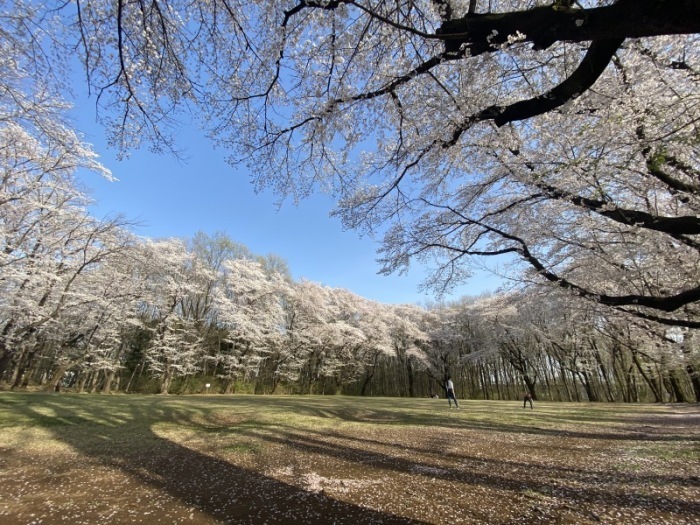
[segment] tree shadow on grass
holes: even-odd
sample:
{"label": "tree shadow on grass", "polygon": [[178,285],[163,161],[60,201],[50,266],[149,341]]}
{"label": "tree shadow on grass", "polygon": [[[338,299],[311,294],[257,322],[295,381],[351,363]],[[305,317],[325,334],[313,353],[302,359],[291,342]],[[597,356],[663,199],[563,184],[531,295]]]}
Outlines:
{"label": "tree shadow on grass", "polygon": [[[435,462],[435,467],[442,469],[438,464],[442,464],[446,459],[464,465],[475,465],[484,466],[486,470],[495,472],[499,470],[526,471],[529,478],[536,480],[555,478],[562,481],[578,481],[594,483],[599,483],[606,478],[610,478],[611,472],[589,468],[579,468],[558,466],[550,464],[543,465],[532,462],[525,462],[502,459],[497,459],[481,456],[474,456],[451,452],[446,452],[440,449],[400,445],[403,450],[408,452],[412,455],[433,458]],[[618,472],[614,472],[615,485],[626,484],[651,484],[660,485],[675,484],[693,487],[700,487],[700,477],[691,477],[668,475]],[[349,451],[354,450],[362,451],[372,447],[386,447],[393,444],[374,439],[326,432],[316,434],[318,439],[325,439],[330,438],[338,442],[347,442],[348,446],[342,448]],[[572,452],[570,447],[563,446],[560,448],[566,452]],[[552,448],[547,444],[547,449]]]}
{"label": "tree shadow on grass", "polygon": [[[303,405],[297,402],[276,398],[273,404],[291,411],[319,417],[334,418],[350,422],[382,424],[402,426],[419,426],[482,430],[555,437],[620,441],[700,442],[700,433],[669,432],[669,424],[682,431],[683,420],[670,420],[657,414],[632,414],[626,418],[609,416],[596,419],[592,416],[578,416],[542,415],[528,410],[522,411],[522,416],[531,418],[528,424],[517,424],[472,418],[471,405],[463,402],[459,417],[452,417],[458,413],[450,413],[444,405],[436,406],[434,414],[421,411],[414,413],[399,413],[393,407],[383,407],[378,404],[370,409],[365,408],[359,409],[350,401],[340,403],[341,406],[325,407],[320,403],[310,403]],[[591,431],[556,428],[548,428],[538,425],[572,423],[585,420],[600,425]],[[684,417],[688,425],[696,425],[700,418],[700,410],[694,407],[685,410]],[[652,427],[644,425],[651,422],[664,426],[664,432],[656,432]],[[619,424],[618,431],[605,431],[607,424]],[[489,416],[493,415],[493,407],[485,411]],[[385,400],[386,404],[390,404],[393,400]],[[483,409],[479,409],[479,417]]]}
{"label": "tree shadow on grass", "polygon": [[57,398],[43,397],[39,402],[13,403],[13,409],[18,410],[17,416],[49,431],[58,442],[68,445],[83,456],[107,467],[115,469],[224,523],[346,524],[418,524],[423,522],[365,508],[337,500],[320,493],[310,492],[188,448],[159,436],[152,430],[153,425],[168,422],[194,425],[194,418],[204,414],[201,409],[191,410],[169,407],[151,398],[141,402],[109,403],[109,398],[83,403],[76,397],[77,403],[66,403]]}
{"label": "tree shadow on grass", "polygon": [[[322,493],[310,492],[166,440],[154,432],[154,425],[190,426],[196,431],[229,433],[267,444],[283,446],[289,453],[280,466],[297,454],[301,457],[322,457],[336,469],[331,476],[346,476],[345,466],[361,477],[395,475],[396,480],[414,479],[417,486],[434,478],[464,486],[493,489],[493,495],[508,491],[517,496],[530,492],[552,497],[575,509],[587,509],[590,503],[637,511],[657,511],[690,522],[700,513],[700,504],[692,500],[638,492],[637,487],[646,485],[682,485],[694,493],[699,479],[625,472],[541,466],[499,459],[442,453],[439,447],[411,446],[405,435],[399,440],[405,444],[384,442],[367,436],[273,424],[264,426],[253,416],[247,425],[248,416],[263,410],[337,420],[381,426],[401,434],[416,426],[453,430],[549,435],[554,438],[617,439],[640,439],[610,432],[563,432],[556,429],[538,429],[495,421],[470,419],[469,411],[431,414],[424,409],[413,412],[392,410],[391,401],[380,400],[359,404],[353,399],[223,398],[123,398],[71,396],[48,396],[37,397],[37,405],[16,403],[13,409],[17,415],[43,428],[86,457],[121,472],[224,523],[422,523],[414,520],[342,502]],[[690,436],[671,434],[674,439],[688,441]],[[232,423],[227,415],[235,415],[240,425]],[[404,448],[398,452],[386,448],[395,445]],[[406,496],[408,508],[416,503]]]}
{"label": "tree shadow on grass", "polygon": [[[674,484],[689,487],[700,487],[700,479],[671,476],[608,472],[599,470],[538,466],[528,463],[454,455],[450,458],[459,466],[445,466],[445,454],[438,450],[428,450],[418,447],[400,446],[407,454],[397,455],[376,451],[377,446],[386,447],[393,444],[379,441],[339,434],[267,428],[263,430],[250,428],[241,432],[249,437],[284,445],[303,454],[325,456],[346,464],[358,464],[377,469],[411,475],[429,482],[437,476],[442,480],[470,486],[479,486],[500,491],[505,490],[515,493],[534,492],[546,495],[553,495],[571,508],[584,509],[591,503],[626,509],[660,511],[690,520],[700,515],[700,502],[638,493],[630,487],[652,484],[661,485]],[[513,477],[508,474],[515,471],[526,472],[525,477]]]}

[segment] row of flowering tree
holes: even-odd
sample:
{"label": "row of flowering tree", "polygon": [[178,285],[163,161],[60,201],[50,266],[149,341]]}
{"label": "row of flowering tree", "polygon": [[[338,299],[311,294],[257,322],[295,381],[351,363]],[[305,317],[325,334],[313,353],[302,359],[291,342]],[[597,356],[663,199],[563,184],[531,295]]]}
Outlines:
{"label": "row of flowering tree", "polygon": [[87,201],[72,178],[79,161],[57,147],[51,150],[18,129],[6,127],[0,215],[3,227],[0,376],[5,387],[69,388],[75,391],[174,392],[340,393],[370,395],[430,396],[441,393],[441,383],[448,373],[456,379],[460,396],[511,400],[527,389],[536,398],[602,401],[687,401],[700,399],[699,356],[694,331],[642,321],[549,288],[532,287],[513,292],[429,307],[378,304],[350,292],[305,280],[295,282],[279,257],[259,257],[222,234],[199,234],[189,241],[140,239],[129,233],[128,224],[118,220],[98,220],[87,213]]}

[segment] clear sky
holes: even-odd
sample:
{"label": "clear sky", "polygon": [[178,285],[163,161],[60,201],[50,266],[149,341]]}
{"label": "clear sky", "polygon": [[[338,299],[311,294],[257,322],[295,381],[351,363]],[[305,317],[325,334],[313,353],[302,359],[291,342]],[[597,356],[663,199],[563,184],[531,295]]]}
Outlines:
{"label": "clear sky", "polygon": [[[104,130],[95,124],[94,102],[86,101],[83,107],[73,111],[76,127],[100,155],[102,162],[119,181],[110,182],[95,174],[80,175],[96,203],[90,210],[99,217],[118,213],[141,224],[133,230],[138,235],[154,238],[172,237],[189,238],[199,231],[211,234],[223,231],[233,240],[248,247],[252,252],[260,255],[275,254],[285,259],[295,280],[303,278],[337,288],[344,288],[364,297],[389,304],[412,303],[423,304],[436,298],[417,290],[428,269],[414,264],[407,275],[378,276],[379,265],[376,261],[379,240],[359,236],[358,232],[343,230],[340,221],[329,216],[332,206],[331,198],[318,194],[296,206],[291,201],[278,208],[276,197],[269,193],[256,194],[244,167],[237,171],[225,162],[226,152],[214,148],[206,138],[195,130],[183,130],[178,144],[184,151],[185,162],[171,156],[153,154],[144,149],[133,152],[128,160],[118,161],[115,151],[107,146]],[[501,282],[486,272],[477,275],[446,300],[493,291]]]}

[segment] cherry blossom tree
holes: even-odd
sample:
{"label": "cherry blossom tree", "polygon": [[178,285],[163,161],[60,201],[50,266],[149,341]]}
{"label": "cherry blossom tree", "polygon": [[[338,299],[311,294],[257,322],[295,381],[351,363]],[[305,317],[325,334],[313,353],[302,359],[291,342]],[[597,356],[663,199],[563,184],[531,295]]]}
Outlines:
{"label": "cherry blossom tree", "polygon": [[346,384],[355,382],[361,377],[368,378],[367,367],[373,367],[378,354],[389,355],[391,352],[389,334],[386,326],[374,313],[377,305],[347,290],[331,288],[326,288],[326,309],[321,323],[316,323],[312,330],[314,347],[309,354],[305,372],[308,384],[308,391],[312,392],[316,383],[323,383],[319,393],[338,393]]}
{"label": "cherry blossom tree", "polygon": [[183,241],[176,239],[168,239],[155,241],[149,239],[142,244],[141,265],[140,271],[144,274],[147,289],[140,307],[143,313],[144,323],[152,332],[152,340],[146,356],[151,373],[160,379],[160,393],[168,394],[173,378],[189,376],[200,369],[204,352],[204,347],[201,331],[197,329],[201,319],[189,315],[185,305],[202,292],[201,285],[209,282],[213,278],[211,269],[202,264],[193,254],[187,250]]}
{"label": "cherry blossom tree", "polygon": [[305,279],[303,279],[295,284],[285,301],[285,339],[283,345],[273,361],[276,376],[288,382],[295,382],[300,384],[301,393],[310,393],[313,387],[320,378],[320,371],[326,356],[326,343],[335,331],[333,327],[328,326],[333,320],[332,290],[327,286]]}
{"label": "cherry blossom tree", "polygon": [[80,382],[79,390],[83,389],[87,381],[91,381],[91,391],[95,392],[100,384],[102,392],[109,393],[114,376],[120,368],[125,351],[124,334],[138,325],[137,303],[142,297],[140,283],[129,270],[130,248],[126,248],[103,260],[88,271],[83,272],[73,288],[68,304],[51,323],[42,327],[42,337],[45,348],[41,358],[50,362],[46,388],[50,390],[57,390],[67,371],[76,372]]}
{"label": "cherry blossom tree", "polygon": [[225,392],[230,393],[236,380],[243,380],[255,377],[264,361],[276,361],[286,354],[282,349],[284,345],[286,314],[284,308],[284,301],[291,292],[291,284],[285,276],[275,271],[266,271],[261,262],[246,258],[227,259],[223,264],[224,274],[223,283],[216,297],[217,323],[228,332],[222,346],[216,357],[220,370],[220,376],[226,381]]}
{"label": "cherry blossom tree", "polygon": [[375,231],[388,222],[394,225],[384,237],[384,272],[401,271],[414,258],[436,258],[439,269],[429,284],[443,290],[467,276],[470,256],[514,254],[534,275],[589,299],[668,324],[696,326],[694,305],[700,296],[697,278],[697,86],[699,9],[696,2],[677,0],[558,1],[545,2],[418,0],[404,3],[349,1],[250,2],[245,4],[218,2],[196,7],[173,0],[162,4],[78,3],[74,24],[89,81],[106,107],[119,106],[115,140],[122,145],[148,130],[155,141],[168,145],[167,121],[191,101],[208,111],[213,136],[250,161],[257,183],[298,199],[319,186],[335,193],[340,202],[337,212],[347,226]]}
{"label": "cherry blossom tree", "polygon": [[358,394],[364,395],[368,394],[371,382],[376,372],[381,360],[394,356],[391,337],[392,309],[386,305],[360,297],[346,290],[335,290],[336,300],[342,300],[340,310],[342,322],[350,326],[349,337],[345,336],[335,343],[341,352],[339,369],[336,384],[342,387],[356,381],[360,382]]}
{"label": "cherry blossom tree", "polygon": [[[82,166],[91,166],[106,174],[94,160],[94,154],[77,140],[73,133],[58,125],[53,127],[50,135],[34,137],[13,122],[0,126],[0,143],[2,174],[0,193],[0,229],[2,248],[0,263],[2,270],[2,329],[0,333],[0,376],[5,372],[12,359],[23,359],[18,353],[33,351],[25,343],[36,339],[44,328],[57,323],[64,314],[69,315],[82,305],[95,299],[81,293],[82,280],[105,260],[127,247],[131,241],[124,221],[119,218],[101,221],[90,216],[86,210],[87,199],[77,188],[74,178],[75,170]],[[85,337],[85,331],[73,335]]]}
{"label": "cherry blossom tree", "polygon": [[415,382],[417,371],[426,369],[427,359],[420,343],[426,343],[429,339],[429,335],[424,331],[425,325],[421,322],[425,312],[420,306],[404,304],[391,307],[391,318],[389,326],[390,337],[392,342],[394,356],[397,361],[397,384],[399,395],[412,397],[416,395]]}

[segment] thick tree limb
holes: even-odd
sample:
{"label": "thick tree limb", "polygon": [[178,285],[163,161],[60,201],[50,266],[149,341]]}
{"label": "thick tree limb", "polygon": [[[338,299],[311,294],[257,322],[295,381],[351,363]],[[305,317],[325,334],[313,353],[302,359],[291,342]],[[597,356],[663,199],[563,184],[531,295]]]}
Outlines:
{"label": "thick tree limb", "polygon": [[[440,248],[458,252],[462,255],[479,255],[486,256],[507,253],[516,253],[531,266],[545,279],[580,296],[605,305],[616,307],[634,306],[645,307],[661,311],[672,312],[700,300],[700,285],[682,291],[673,295],[644,295],[640,294],[614,295],[601,294],[580,286],[570,281],[546,267],[530,250],[526,241],[520,237],[489,225],[483,221],[467,217],[451,206],[432,204],[436,208],[442,208],[459,217],[463,226],[474,226],[513,243],[511,247],[494,251],[475,251],[445,244],[439,244]],[[431,246],[438,247],[437,243]]]}
{"label": "thick tree limb", "polygon": [[[494,119],[494,123],[500,127],[510,122],[523,120],[546,113],[560,107],[584,93],[593,85],[604,71],[623,41],[623,39],[606,40],[596,41],[591,44],[584,58],[579,66],[571,75],[558,85],[546,93],[530,99],[517,102],[502,109]],[[493,110],[498,111],[494,106]]]}
{"label": "thick tree limb", "polygon": [[669,234],[674,237],[681,235],[695,235],[700,234],[700,218],[693,215],[674,217],[657,216],[644,211],[614,207],[610,210],[606,201],[592,199],[573,194],[552,186],[541,184],[535,185],[545,192],[547,197],[570,202],[575,205],[589,210],[620,223],[631,226],[636,226]]}
{"label": "thick tree limb", "polygon": [[[630,306],[650,308],[657,311],[672,312],[690,304],[700,301],[700,286],[693,287],[673,295],[664,295],[654,296],[637,294],[617,295],[598,294],[573,283],[548,269],[530,251],[526,243],[518,237],[490,228],[494,232],[519,244],[520,248],[519,252],[522,258],[532,266],[545,279],[580,296],[602,304],[618,308]],[[627,310],[630,314],[635,312]]]}
{"label": "thick tree limb", "polygon": [[444,22],[436,34],[444,39],[447,52],[462,56],[498,51],[498,46],[508,43],[508,37],[518,34],[524,35],[524,41],[532,43],[536,49],[545,49],[557,42],[578,42],[659,36],[663,35],[700,33],[700,3],[696,0],[619,0],[614,5],[589,9],[574,9],[556,5],[536,8],[530,10],[504,13],[474,14]]}

